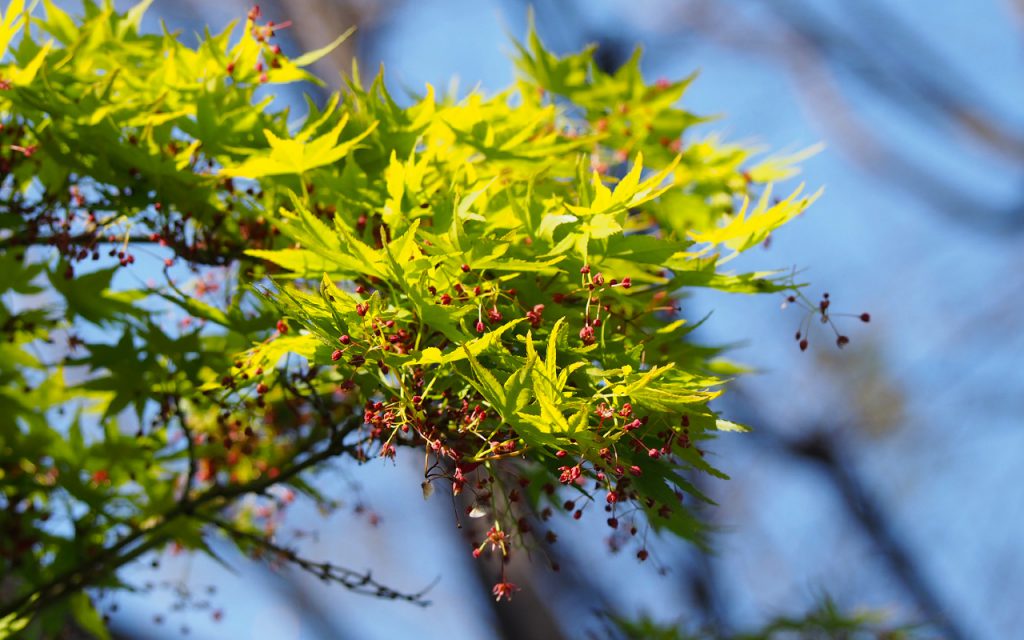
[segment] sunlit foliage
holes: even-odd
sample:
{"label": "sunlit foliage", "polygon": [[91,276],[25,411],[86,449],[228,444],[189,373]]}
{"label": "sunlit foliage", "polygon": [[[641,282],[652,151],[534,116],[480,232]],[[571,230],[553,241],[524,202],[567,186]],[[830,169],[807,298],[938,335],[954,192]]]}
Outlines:
{"label": "sunlit foliage", "polygon": [[296,115],[274,98],[284,83],[319,82],[305,69],[330,48],[290,60],[275,43],[275,28],[254,10],[243,25],[189,44],[178,33],[140,34],[141,6],[124,14],[88,1],[77,18],[44,1],[34,13],[14,0],[0,19],[0,329],[0,627],[49,636],[71,615],[97,636],[105,633],[87,594],[122,588],[118,570],[151,552],[171,547],[212,553],[210,538],[223,534],[245,552],[296,563],[357,591],[422,602],[422,594],[398,592],[329,565],[311,563],[272,542],[282,512],[297,492],[327,505],[337,496],[312,473],[334,460],[426,459],[423,490],[457,493],[471,521],[486,523],[469,554],[497,557],[495,597],[512,597],[516,589],[498,567],[519,548],[541,549],[557,539],[548,522],[556,511],[604,510],[614,543],[647,559],[647,531],[665,532],[704,544],[704,531],[689,505],[706,499],[687,478],[698,472],[725,478],[704,456],[705,443],[719,431],[744,431],[710,406],[737,368],[688,336],[708,310],[685,305],[685,292],[698,287],[738,293],[799,292],[789,273],[733,273],[726,261],[759,244],[813,201],[798,188],[775,200],[769,184],[795,172],[784,158],[753,162],[750,151],[694,130],[705,120],[677,106],[691,80],[645,82],[637,55],[612,75],[595,66],[591,50],[561,58],[546,51],[532,31],[515,56],[519,80],[503,92],[392,97],[380,76],[364,87],[356,69],[344,90]]}

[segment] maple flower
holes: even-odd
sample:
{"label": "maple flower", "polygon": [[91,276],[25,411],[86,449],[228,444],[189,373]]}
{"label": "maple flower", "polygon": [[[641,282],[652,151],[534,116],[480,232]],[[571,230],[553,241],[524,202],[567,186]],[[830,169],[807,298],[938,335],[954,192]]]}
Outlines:
{"label": "maple flower", "polygon": [[560,467],[561,474],[559,479],[562,484],[569,484],[575,482],[581,475],[581,468],[579,464],[571,467],[567,466]]}
{"label": "maple flower", "polygon": [[488,542],[490,542],[492,550],[496,550],[500,548],[504,555],[506,552],[507,535],[502,531],[492,526],[486,534]]}
{"label": "maple flower", "polygon": [[511,595],[520,588],[512,583],[503,581],[494,585],[492,592],[496,597],[496,601],[500,601],[503,597],[507,600],[511,600]]}

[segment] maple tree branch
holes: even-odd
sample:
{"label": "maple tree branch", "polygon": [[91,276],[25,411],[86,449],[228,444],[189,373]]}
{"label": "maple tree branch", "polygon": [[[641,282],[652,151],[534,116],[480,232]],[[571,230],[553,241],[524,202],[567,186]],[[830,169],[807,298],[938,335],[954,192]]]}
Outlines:
{"label": "maple tree branch", "polygon": [[234,525],[219,518],[202,514],[198,518],[216,527],[233,539],[247,541],[283,560],[294,565],[326,582],[338,584],[352,592],[392,600],[401,600],[425,607],[431,603],[423,597],[433,584],[419,591],[410,593],[398,591],[377,582],[369,571],[363,573],[328,562],[316,562],[300,556],[296,551],[273,542],[267,537],[241,529]]}
{"label": "maple tree branch", "polygon": [[[106,575],[167,542],[172,537],[163,531],[178,518],[200,516],[199,509],[215,503],[228,503],[246,494],[265,494],[270,487],[288,481],[302,472],[339,455],[353,453],[351,446],[344,443],[344,436],[357,426],[357,419],[348,420],[349,429],[336,431],[332,435],[327,447],[284,469],[276,476],[265,475],[243,484],[227,486],[216,485],[195,497],[180,501],[160,518],[158,523],[146,529],[138,529],[101,552],[53,578],[30,593],[25,594],[0,608],[0,619],[12,614],[35,614],[89,585],[90,580]],[[219,504],[217,508],[223,508],[226,504]]]}

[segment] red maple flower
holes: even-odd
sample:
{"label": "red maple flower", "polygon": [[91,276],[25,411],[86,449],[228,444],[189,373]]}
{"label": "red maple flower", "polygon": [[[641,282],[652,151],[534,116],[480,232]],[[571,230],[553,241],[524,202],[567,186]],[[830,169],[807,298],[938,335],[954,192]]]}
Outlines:
{"label": "red maple flower", "polygon": [[514,592],[519,590],[519,587],[509,582],[499,582],[493,586],[492,592],[496,597],[496,601],[500,601],[503,597],[507,600],[511,600],[511,597]]}

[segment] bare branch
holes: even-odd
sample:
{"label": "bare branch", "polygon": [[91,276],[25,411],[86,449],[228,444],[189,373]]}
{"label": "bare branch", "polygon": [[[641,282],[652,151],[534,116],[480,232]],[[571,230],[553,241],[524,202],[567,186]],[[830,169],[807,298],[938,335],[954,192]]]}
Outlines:
{"label": "bare branch", "polygon": [[300,556],[295,550],[278,545],[265,536],[243,530],[224,520],[212,516],[198,515],[200,519],[213,525],[235,540],[246,541],[271,554],[278,559],[296,566],[326,582],[337,584],[355,593],[391,600],[401,600],[425,607],[431,603],[423,597],[435,584],[430,585],[419,591],[410,593],[398,591],[382,584],[375,580],[369,571],[363,573],[328,562],[316,562]]}

